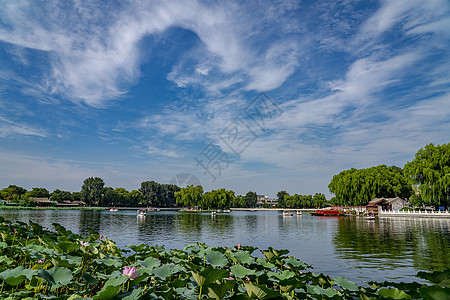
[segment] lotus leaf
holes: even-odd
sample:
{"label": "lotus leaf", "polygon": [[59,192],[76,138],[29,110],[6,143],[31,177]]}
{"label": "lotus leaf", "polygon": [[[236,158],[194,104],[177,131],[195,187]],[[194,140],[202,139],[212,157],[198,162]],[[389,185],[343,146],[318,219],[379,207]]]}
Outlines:
{"label": "lotus leaf", "polygon": [[439,300],[444,299],[450,299],[450,288],[445,288],[437,286],[424,286],[419,289],[419,292],[422,298],[427,299]]}
{"label": "lotus leaf", "polygon": [[161,263],[159,259],[152,257],[148,257],[143,261],[142,260],[141,265],[145,267],[150,268],[158,267]]}
{"label": "lotus leaf", "polygon": [[260,264],[265,268],[267,269],[271,269],[275,267],[275,265],[267,261],[267,259],[261,257],[257,259],[256,262]]}
{"label": "lotus leaf", "polygon": [[140,288],[134,289],[130,295],[126,296],[123,298],[121,299],[124,300],[133,300],[140,299],[140,297],[142,293],[143,290],[140,286]]}
{"label": "lotus leaf", "polygon": [[295,276],[295,273],[291,271],[287,270],[286,270],[281,273],[274,272],[270,271],[267,273],[269,277],[274,277],[278,279],[279,280],[284,280],[289,279]]}
{"label": "lotus leaf", "polygon": [[255,260],[251,255],[249,252],[245,251],[239,251],[234,254],[234,255],[238,260],[240,262],[243,264],[250,264],[254,262]]}
{"label": "lotus leaf", "polygon": [[10,285],[15,286],[26,280],[26,279],[31,280],[34,275],[38,275],[36,270],[27,269],[22,266],[18,266],[17,268],[11,269],[6,270],[0,273],[0,278],[1,278],[7,283]]}
{"label": "lotus leaf", "polygon": [[82,278],[85,281],[90,285],[94,285],[98,284],[99,281],[93,276],[90,274],[86,272],[84,272]]}
{"label": "lotus leaf", "polygon": [[108,267],[115,267],[117,268],[122,266],[122,262],[120,260],[116,259],[105,258],[103,259],[95,259],[94,262],[99,265],[104,265]]}
{"label": "lotus leaf", "polygon": [[342,277],[336,277],[332,278],[333,282],[341,287],[342,289],[352,291],[357,291],[359,290],[357,284],[341,276]]}
{"label": "lotus leaf", "polygon": [[254,275],[255,274],[255,270],[252,270],[245,267],[241,265],[234,265],[230,267],[232,274],[240,278],[244,278],[250,275]]}
{"label": "lotus leaf", "polygon": [[227,265],[228,264],[228,260],[225,255],[217,251],[212,251],[208,253],[205,258],[207,262],[213,266],[218,267],[223,267]]}
{"label": "lotus leaf", "polygon": [[67,285],[72,279],[73,278],[71,270],[65,267],[62,267],[56,266],[48,270],[39,269],[39,276],[45,279],[50,283],[54,285],[56,284]]}
{"label": "lotus leaf", "polygon": [[214,283],[208,285],[208,296],[215,299],[219,300],[225,297],[229,290],[233,287],[235,283],[231,281],[226,280],[225,282],[220,284]]}
{"label": "lotus leaf", "polygon": [[163,280],[166,280],[167,278],[172,276],[175,272],[175,265],[173,264],[166,264],[152,271],[158,277]]}
{"label": "lotus leaf", "polygon": [[397,289],[389,289],[386,288],[379,290],[377,294],[384,297],[389,297],[395,299],[411,299],[411,297],[403,291],[401,291]]}
{"label": "lotus leaf", "polygon": [[202,271],[200,273],[191,271],[191,273],[198,285],[201,286],[207,285],[213,283],[217,280],[221,280],[229,275],[229,271],[222,269],[215,269],[211,267],[207,267]]}
{"label": "lotus leaf", "polygon": [[425,272],[421,272],[417,273],[416,277],[428,280],[429,281],[436,284],[440,284],[440,283],[450,279],[450,269],[446,269],[448,270],[440,271],[436,271],[429,273]]}
{"label": "lotus leaf", "polygon": [[246,290],[249,297],[260,299],[274,299],[279,298],[280,294],[277,292],[273,290],[269,289],[265,286],[261,285],[253,285],[253,284],[249,282],[244,284]]}

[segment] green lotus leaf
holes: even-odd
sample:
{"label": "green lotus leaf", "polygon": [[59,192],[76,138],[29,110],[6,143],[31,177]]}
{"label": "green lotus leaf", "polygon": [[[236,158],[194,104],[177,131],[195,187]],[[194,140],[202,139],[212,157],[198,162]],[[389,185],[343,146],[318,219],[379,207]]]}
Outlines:
{"label": "green lotus leaf", "polygon": [[90,285],[94,285],[98,284],[99,281],[95,277],[90,274],[86,272],[84,272],[82,278],[85,281]]}
{"label": "green lotus leaf", "polygon": [[148,257],[143,261],[141,263],[142,266],[152,269],[150,268],[158,267],[161,263],[159,259],[152,257]]}
{"label": "green lotus leaf", "polygon": [[31,280],[34,275],[38,275],[36,270],[27,269],[22,266],[18,266],[17,268],[11,269],[6,270],[0,273],[0,278],[1,278],[8,284],[12,286],[15,286],[26,280],[26,279]]}
{"label": "green lotus leaf", "polygon": [[383,288],[385,289],[380,289],[377,293],[379,296],[388,297],[395,299],[411,299],[411,297],[403,291],[397,290],[399,289],[395,289]]}
{"label": "green lotus leaf", "polygon": [[109,267],[114,267],[118,268],[122,266],[122,262],[117,259],[103,258],[105,259],[95,259],[94,262],[99,265],[103,265]]}
{"label": "green lotus leaf", "polygon": [[256,262],[260,264],[265,268],[267,269],[271,269],[275,267],[275,265],[267,261],[267,259],[261,257],[257,259]]}
{"label": "green lotus leaf", "polygon": [[444,299],[450,299],[450,288],[445,288],[438,286],[422,286],[419,290],[419,292],[422,298],[425,299],[439,300]]}
{"label": "green lotus leaf", "polygon": [[226,277],[229,276],[229,272],[227,270],[221,269],[215,269],[211,267],[206,267],[203,271],[199,272],[195,272],[191,271],[191,273],[198,285],[201,286],[207,285],[213,283],[217,280],[221,280]]}
{"label": "green lotus leaf", "polygon": [[450,269],[447,269],[443,271],[435,271],[430,273],[426,272],[421,272],[417,273],[416,277],[420,278],[425,279],[433,283],[438,284],[449,279],[450,279]]}
{"label": "green lotus leaf", "polygon": [[276,250],[271,247],[269,247],[268,250],[261,250],[261,251],[266,257],[266,258],[270,260],[273,257],[279,257],[289,253],[289,250],[286,249],[282,250]]}
{"label": "green lotus leaf", "polygon": [[308,268],[311,267],[302,261],[293,257],[290,257],[283,260],[291,269],[297,270],[301,269],[303,270]]}
{"label": "green lotus leaf", "polygon": [[140,288],[134,289],[131,294],[122,298],[122,300],[135,300],[140,299],[142,291],[143,290],[141,286]]}
{"label": "green lotus leaf", "polygon": [[332,288],[330,288],[324,289],[318,286],[306,285],[307,293],[315,295],[324,295],[330,297],[334,297],[332,296],[338,295],[337,291]]}
{"label": "green lotus leaf", "polygon": [[238,260],[240,262],[244,264],[250,264],[254,262],[255,260],[256,259],[252,257],[249,252],[245,251],[239,251],[234,254],[234,255]]}
{"label": "green lotus leaf", "polygon": [[208,263],[213,266],[218,267],[223,267],[227,265],[229,263],[228,260],[225,255],[217,251],[212,251],[208,253],[205,258]]}
{"label": "green lotus leaf", "polygon": [[112,276],[105,282],[105,286],[120,286],[124,283],[130,278],[127,276],[118,275],[116,272],[114,275],[114,277]]}
{"label": "green lotus leaf", "polygon": [[48,270],[45,270],[41,269],[38,271],[38,275],[46,280],[53,285],[59,284],[62,285],[67,285],[72,279],[73,278],[71,270],[65,267],[54,266],[54,267]]}
{"label": "green lotus leaf", "polygon": [[9,265],[13,263],[15,261],[6,256],[0,256],[0,263],[3,264]]}
{"label": "green lotus leaf", "polygon": [[199,297],[194,288],[182,287],[178,288],[176,288],[175,291],[179,296],[182,299],[198,299],[198,297]]}
{"label": "green lotus leaf", "polygon": [[244,283],[245,288],[249,297],[253,298],[262,299],[275,299],[279,297],[280,295],[279,293],[266,287],[262,285],[253,285],[253,284],[249,282],[250,283]]}
{"label": "green lotus leaf", "polygon": [[180,288],[186,286],[186,285],[188,281],[188,279],[186,279],[176,278],[176,279],[170,282],[169,285],[170,287],[175,288]]}
{"label": "green lotus leaf", "polygon": [[60,249],[61,249],[63,253],[70,253],[75,251],[79,249],[80,245],[78,244],[73,243],[69,241],[62,241],[55,246]]}
{"label": "green lotus leaf", "polygon": [[74,267],[81,264],[82,262],[82,258],[78,256],[67,255],[63,255],[59,256],[56,256],[51,259],[52,263],[56,266],[67,267]]}
{"label": "green lotus leaf", "polygon": [[93,299],[97,299],[106,300],[111,299],[117,295],[120,289],[120,285],[118,286],[109,285],[105,285],[99,292],[98,294],[93,297]]}
{"label": "green lotus leaf", "polygon": [[241,265],[234,265],[230,267],[230,270],[232,274],[240,278],[243,278],[250,275],[254,275],[256,271],[254,270],[249,269]]}
{"label": "green lotus leaf", "polygon": [[332,279],[335,284],[339,285],[342,289],[352,291],[358,291],[358,285],[354,282],[350,281],[347,279],[341,276],[339,277],[333,277]]}
{"label": "green lotus leaf", "polygon": [[152,271],[158,277],[163,280],[164,280],[171,276],[175,273],[174,266],[176,265],[172,264],[166,264]]}
{"label": "green lotus leaf", "polygon": [[225,297],[225,296],[232,287],[234,287],[235,283],[233,281],[227,280],[225,282],[220,284],[214,283],[208,285],[208,296],[217,300],[219,300]]}

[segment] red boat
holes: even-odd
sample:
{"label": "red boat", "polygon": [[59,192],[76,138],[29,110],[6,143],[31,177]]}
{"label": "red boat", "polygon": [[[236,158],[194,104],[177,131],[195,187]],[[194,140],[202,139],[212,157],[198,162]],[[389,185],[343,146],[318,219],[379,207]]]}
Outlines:
{"label": "red boat", "polygon": [[338,210],[316,210],[313,214],[313,215],[318,216],[339,216],[344,215]]}

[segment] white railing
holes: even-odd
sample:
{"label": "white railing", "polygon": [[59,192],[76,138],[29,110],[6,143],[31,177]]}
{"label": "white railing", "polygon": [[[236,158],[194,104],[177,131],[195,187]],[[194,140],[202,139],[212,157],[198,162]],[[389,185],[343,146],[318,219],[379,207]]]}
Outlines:
{"label": "white railing", "polygon": [[429,215],[446,215],[450,214],[450,213],[448,210],[428,211],[406,211],[396,210],[398,211],[390,210],[381,210],[380,209],[379,214],[400,214],[409,215],[413,214],[418,215],[416,214]]}

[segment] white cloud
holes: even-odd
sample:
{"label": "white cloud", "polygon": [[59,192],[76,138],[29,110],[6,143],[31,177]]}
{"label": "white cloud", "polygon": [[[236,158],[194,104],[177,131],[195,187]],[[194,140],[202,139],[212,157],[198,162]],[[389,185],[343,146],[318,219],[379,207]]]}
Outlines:
{"label": "white cloud", "polygon": [[16,122],[0,116],[0,137],[4,138],[5,137],[16,137],[19,135],[33,136],[42,137],[47,137],[48,133],[44,130],[39,128],[34,128],[27,125]]}

